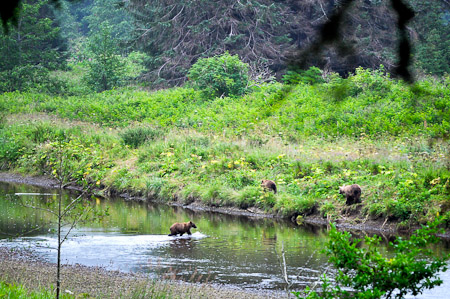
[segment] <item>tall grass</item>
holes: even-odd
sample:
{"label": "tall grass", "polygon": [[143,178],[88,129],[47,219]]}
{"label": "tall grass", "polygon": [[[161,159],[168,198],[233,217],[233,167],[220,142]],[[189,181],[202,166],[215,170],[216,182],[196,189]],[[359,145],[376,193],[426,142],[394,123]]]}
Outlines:
{"label": "tall grass", "polygon": [[[53,292],[48,290],[32,291],[27,290],[23,285],[10,284],[2,281],[0,281],[0,296],[3,298],[26,299],[47,299],[54,298]],[[75,298],[75,296],[68,294],[62,294],[60,298]]]}

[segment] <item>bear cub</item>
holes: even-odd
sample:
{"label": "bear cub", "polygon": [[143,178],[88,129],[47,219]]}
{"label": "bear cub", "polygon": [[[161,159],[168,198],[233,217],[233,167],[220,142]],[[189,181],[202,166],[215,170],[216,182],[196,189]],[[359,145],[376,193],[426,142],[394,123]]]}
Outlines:
{"label": "bear cub", "polygon": [[339,193],[344,195],[346,198],[346,204],[349,205],[355,204],[357,203],[361,203],[361,198],[360,200],[361,193],[361,189],[359,185],[357,184],[351,184],[353,185],[348,185],[340,187],[339,188]]}
{"label": "bear cub", "polygon": [[261,186],[266,190],[273,191],[275,195],[277,193],[277,189],[276,185],[274,181],[270,180],[263,179],[261,182]]}
{"label": "bear cub", "polygon": [[167,236],[173,236],[179,234],[180,234],[181,237],[184,233],[187,233],[189,235],[191,235],[191,233],[190,229],[193,228],[197,228],[195,224],[191,221],[187,222],[179,223],[175,223],[170,227],[170,231],[171,233]]}

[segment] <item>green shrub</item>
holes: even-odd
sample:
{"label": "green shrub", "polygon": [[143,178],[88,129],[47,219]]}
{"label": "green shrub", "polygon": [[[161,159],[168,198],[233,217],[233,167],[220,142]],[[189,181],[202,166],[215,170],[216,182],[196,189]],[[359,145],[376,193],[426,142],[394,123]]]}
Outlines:
{"label": "green shrub", "polygon": [[[437,243],[440,239],[435,235],[442,230],[436,229],[441,222],[437,220],[418,230],[408,239],[398,238],[389,245],[394,249],[394,254],[385,258],[379,250],[381,238],[377,236],[365,238],[364,247],[361,239],[354,239],[349,232],[338,232],[334,224],[331,223],[330,238],[325,251],[330,261],[338,270],[335,280],[335,286],[332,285],[325,275],[321,278],[323,284],[320,295],[308,287],[305,291],[306,298],[403,298],[408,294],[415,296],[419,295],[426,289],[430,289],[444,282],[438,277],[439,272],[447,270],[448,253],[439,257],[434,257],[430,244]],[[298,299],[301,292],[294,292]]]}
{"label": "green shrub", "polygon": [[156,197],[160,196],[160,193],[163,187],[164,183],[163,179],[162,179],[158,177],[152,177],[154,176],[147,178],[145,182],[146,188],[146,196],[149,197]]}
{"label": "green shrub", "polygon": [[238,96],[243,95],[246,91],[249,80],[248,73],[248,65],[242,62],[237,55],[231,55],[226,51],[223,55],[206,58],[201,58],[192,66],[189,72],[188,77],[194,87],[202,91],[203,96],[206,98],[211,98],[223,96]]}
{"label": "green shrub", "polygon": [[164,133],[163,129],[148,127],[132,127],[126,129],[119,133],[123,143],[133,148],[136,148],[148,141],[157,139],[157,138],[161,137]]}
{"label": "green shrub", "polygon": [[63,137],[66,134],[64,129],[56,128],[53,124],[46,122],[41,122],[34,125],[29,132],[26,132],[28,136],[34,143],[38,144],[43,143],[47,141],[52,141],[59,137]]}
{"label": "green shrub", "polygon": [[266,209],[270,209],[274,207],[277,202],[277,200],[276,196],[273,192],[267,191],[265,191],[262,187],[258,187],[260,188],[260,194],[258,199],[257,200],[257,205],[261,208]]}
{"label": "green shrub", "polygon": [[327,85],[327,93],[329,98],[331,96],[330,101],[337,103],[342,102],[349,97],[354,96],[360,91],[353,82],[349,79],[345,79],[341,77],[337,74],[332,74],[329,81]]}
{"label": "green shrub", "polygon": [[50,70],[45,67],[32,65],[25,65],[21,66],[17,66],[10,70],[0,71],[0,93],[18,90],[19,91],[34,91],[45,92],[51,94],[61,94],[66,88],[66,83],[56,77],[52,76]]}
{"label": "green shrub", "polygon": [[14,164],[22,155],[25,147],[25,143],[20,140],[16,140],[13,138],[9,138],[5,136],[0,133],[0,169],[8,169],[10,165]]}
{"label": "green shrub", "polygon": [[292,173],[295,178],[302,178],[308,176],[312,176],[313,174],[312,165],[305,163],[299,160],[295,160],[292,164]]}
{"label": "green shrub", "polygon": [[241,189],[247,186],[256,184],[255,183],[255,179],[250,172],[243,170],[239,169],[235,169],[230,171],[226,173],[226,178],[227,184],[235,189]]}
{"label": "green shrub", "polygon": [[315,198],[307,197],[297,197],[294,202],[295,211],[303,215],[307,215],[311,214],[314,210],[317,204],[317,200]]}
{"label": "green shrub", "polygon": [[176,194],[179,189],[180,188],[176,182],[171,181],[167,180],[162,180],[163,183],[161,187],[160,192],[159,199],[165,201],[171,201],[175,199],[176,199]]}
{"label": "green shrub", "polygon": [[298,84],[302,83],[306,84],[310,84],[312,85],[318,83],[323,83],[324,81],[322,77],[322,72],[319,68],[312,66],[307,70],[303,70],[292,68],[294,69],[289,69],[283,77],[282,79],[284,83],[289,84]]}
{"label": "green shrub", "polygon": [[22,155],[26,152],[29,145],[26,139],[20,132],[17,128],[13,127],[5,127],[0,129],[0,169],[7,169],[16,163]]}
{"label": "green shrub", "polygon": [[87,44],[87,52],[85,53],[89,58],[86,62],[87,68],[87,72],[83,79],[88,85],[99,92],[125,85],[130,79],[134,79],[140,75],[144,70],[143,64],[146,58],[145,54],[137,52],[132,52],[126,57],[121,56],[118,46],[118,40],[111,35],[112,28],[106,21],[100,28],[100,30],[91,36]]}

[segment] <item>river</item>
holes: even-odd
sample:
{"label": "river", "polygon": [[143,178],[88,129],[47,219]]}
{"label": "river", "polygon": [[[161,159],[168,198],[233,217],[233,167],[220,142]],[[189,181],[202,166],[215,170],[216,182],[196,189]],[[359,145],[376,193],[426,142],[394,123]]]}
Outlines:
{"label": "river", "polygon": [[[104,199],[91,198],[96,211],[109,211],[102,221],[97,220],[84,222],[72,231],[62,248],[62,263],[102,266],[108,269],[148,274],[152,278],[175,275],[177,279],[192,282],[208,282],[246,289],[267,290],[279,291],[285,288],[282,272],[282,257],[284,253],[288,277],[292,290],[299,290],[318,280],[319,275],[327,271],[332,274],[333,270],[329,267],[326,256],[321,252],[328,240],[328,235],[325,227],[299,226],[286,221],[269,218],[253,218],[195,211],[161,204],[126,201],[119,198]],[[0,245],[12,247],[31,248],[44,259],[51,262],[56,262],[56,249],[55,218],[43,209],[53,209],[58,196],[58,191],[20,184],[0,183]],[[448,271],[441,274],[444,284],[426,292],[417,298],[445,298],[450,291],[450,275]],[[175,222],[184,222],[190,220],[196,224],[197,229],[192,229],[192,235],[179,237],[168,236],[170,225]],[[436,252],[449,252],[449,242],[443,242],[435,248]],[[75,195],[65,192],[62,197],[66,206]],[[385,245],[382,250],[389,252]]]}

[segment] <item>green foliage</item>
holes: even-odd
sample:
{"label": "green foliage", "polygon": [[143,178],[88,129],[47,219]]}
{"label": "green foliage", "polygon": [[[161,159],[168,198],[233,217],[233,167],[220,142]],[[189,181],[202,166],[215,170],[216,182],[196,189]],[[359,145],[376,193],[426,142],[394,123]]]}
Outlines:
{"label": "green foliage", "polygon": [[66,70],[60,70],[51,72],[49,75],[52,78],[56,78],[64,83],[64,85],[61,89],[59,94],[66,96],[82,95],[91,94],[94,92],[93,86],[88,85],[85,79],[87,72],[88,74],[89,68],[88,64],[85,60],[81,62],[69,62]]}
{"label": "green foliage", "polygon": [[193,65],[189,71],[188,77],[193,86],[201,91],[205,98],[212,98],[222,96],[241,96],[246,92],[249,80],[248,73],[248,65],[242,62],[237,55],[231,55],[226,51],[223,55],[206,58],[201,58]]}
{"label": "green foliage", "polygon": [[59,180],[69,181],[73,181],[85,186],[99,182],[103,177],[107,168],[107,164],[102,155],[95,146],[89,144],[85,144],[76,139],[60,136],[55,141],[46,143],[44,147],[40,148],[25,155],[20,162],[23,167],[38,169],[45,174],[50,175]]}
{"label": "green foliage", "polygon": [[0,169],[7,169],[16,163],[16,162],[23,154],[24,150],[27,146],[25,140],[16,136],[12,135],[8,132],[1,130],[0,133]]}
{"label": "green foliage", "polygon": [[427,73],[438,75],[442,75],[450,73],[450,44],[449,10],[446,4],[438,1],[430,3],[426,3],[416,0],[408,1],[416,12],[417,17],[413,19],[412,25],[416,31],[416,50],[414,54],[415,61],[415,65]]}
{"label": "green foliage", "polygon": [[164,131],[158,128],[146,127],[132,127],[124,130],[119,134],[125,144],[133,148],[136,148],[145,143],[146,141],[150,141],[160,137],[164,134]]}
{"label": "green foliage", "polygon": [[36,173],[50,175],[57,175],[56,168],[60,165],[59,160],[61,156],[65,159],[63,165],[64,171],[63,176],[69,180],[76,182],[81,185],[98,184],[105,175],[111,165],[100,149],[101,145],[104,151],[105,149],[115,145],[107,137],[88,134],[76,126],[69,129],[58,127],[47,122],[40,122],[27,125],[11,126],[0,128],[0,165],[1,169],[9,169],[16,168],[26,172]]}
{"label": "green foliage", "polygon": [[82,20],[83,23],[87,23],[89,30],[88,35],[92,36],[97,32],[102,30],[106,23],[110,25],[110,32],[112,39],[119,43],[124,48],[126,44],[132,37],[133,24],[133,20],[127,8],[129,4],[125,3],[119,3],[115,0],[103,0],[99,1],[93,1],[92,5],[85,7],[86,15]]}
{"label": "green foliage", "polygon": [[146,69],[144,65],[147,61],[149,59],[147,55],[144,53],[138,51],[134,51],[125,56],[121,56],[124,63],[124,73],[126,77],[127,82],[133,82],[132,80],[139,78]]}
{"label": "green foliage", "polygon": [[37,90],[47,92],[57,92],[61,87],[62,83],[49,77],[49,72],[58,68],[64,67],[64,60],[62,59],[62,53],[63,41],[58,38],[59,29],[52,20],[54,17],[50,8],[48,0],[29,0],[27,1],[21,1],[21,13],[18,22],[19,26],[13,26],[8,33],[2,32],[0,35],[0,67],[0,92],[20,90]]}
{"label": "green foliage", "polygon": [[323,83],[324,81],[322,77],[322,71],[318,68],[313,66],[306,70],[292,69],[288,70],[282,79],[285,84],[300,84],[298,83],[310,84],[312,85],[318,83]]}
{"label": "green foliage", "polygon": [[[116,126],[125,126],[135,121],[144,121],[154,125],[165,127],[191,128],[200,131],[236,136],[241,135],[251,136],[256,144],[262,144],[274,136],[278,136],[287,142],[298,142],[309,136],[323,136],[330,139],[345,136],[359,138],[363,134],[372,138],[377,135],[392,136],[424,135],[431,138],[448,136],[450,129],[450,102],[449,81],[428,79],[416,83],[414,88],[391,79],[381,71],[361,70],[346,79],[335,76],[336,81],[321,84],[284,87],[280,84],[267,84],[252,93],[241,98],[219,98],[212,102],[200,101],[201,95],[192,89],[186,88],[177,88],[152,92],[135,91],[123,89],[95,95],[89,95],[66,98],[37,96],[33,94],[3,94],[0,101],[15,100],[14,109],[53,113],[65,118],[82,120]],[[262,133],[262,126],[266,127]]]}
{"label": "green foliage", "polygon": [[[365,238],[364,245],[360,239],[352,239],[350,232],[338,232],[334,224],[331,225],[330,238],[326,251],[330,261],[338,270],[336,278],[336,286],[332,286],[325,275],[322,279],[322,291],[320,295],[308,288],[305,292],[307,298],[403,298],[409,293],[415,296],[420,294],[426,289],[430,289],[441,284],[442,280],[438,276],[438,272],[447,270],[446,261],[450,256],[432,257],[432,252],[428,245],[438,242],[439,238],[434,235],[441,230],[437,229],[441,220],[436,220],[416,231],[408,240],[398,237],[395,241],[390,243],[396,253],[390,258],[382,255],[378,248],[381,238],[377,236]],[[295,292],[296,297],[300,299],[300,292]]]}
{"label": "green foliage", "polygon": [[119,54],[119,50],[117,41],[111,37],[111,27],[106,22],[101,28],[99,32],[92,35],[88,43],[88,56],[89,58],[88,63],[89,70],[85,78],[88,85],[92,86],[95,90],[100,92],[120,86],[124,84],[125,65]]}
{"label": "green foliage", "polygon": [[[30,291],[26,289],[23,285],[19,285],[7,283],[0,280],[0,297],[3,298],[26,299],[46,299],[55,298],[53,292],[47,290],[35,291]],[[62,294],[60,298],[75,298],[75,296],[68,294]]]}

